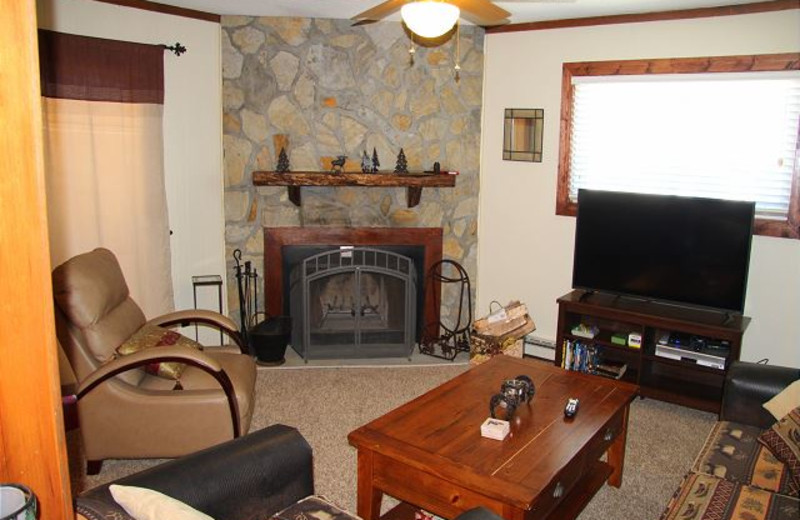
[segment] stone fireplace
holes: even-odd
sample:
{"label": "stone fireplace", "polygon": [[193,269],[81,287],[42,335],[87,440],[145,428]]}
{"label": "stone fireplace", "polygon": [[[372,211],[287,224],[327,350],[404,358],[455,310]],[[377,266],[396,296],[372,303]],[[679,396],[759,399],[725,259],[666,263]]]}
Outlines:
{"label": "stone fireplace", "polygon": [[304,359],[390,357],[409,357],[415,345],[422,338],[427,325],[439,322],[439,307],[431,303],[440,301],[438,282],[428,282],[425,275],[430,267],[441,258],[441,228],[265,228],[265,289],[267,314],[289,314],[293,320],[292,346]]}

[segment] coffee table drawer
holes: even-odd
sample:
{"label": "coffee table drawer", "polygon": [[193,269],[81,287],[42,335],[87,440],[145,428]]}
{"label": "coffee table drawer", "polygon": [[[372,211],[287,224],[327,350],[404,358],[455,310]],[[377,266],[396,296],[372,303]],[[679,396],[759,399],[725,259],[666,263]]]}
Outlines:
{"label": "coffee table drawer", "polygon": [[610,446],[624,429],[625,411],[620,411],[611,418],[593,437],[587,445],[587,452],[588,461],[594,461],[600,458],[601,455],[607,451]]}
{"label": "coffee table drawer", "polygon": [[624,419],[624,413],[620,412],[610,419],[588,442],[584,451],[557,475],[545,489],[533,506],[531,513],[527,516],[526,520],[546,518],[549,513],[560,505],[563,500],[583,477],[615,440],[622,430]]}
{"label": "coffee table drawer", "polygon": [[559,505],[583,476],[586,470],[586,459],[581,458],[574,460],[557,475],[550,483],[539,495],[534,503],[530,512],[526,517],[526,520],[535,520],[547,518],[549,513]]}
{"label": "coffee table drawer", "polygon": [[[445,518],[455,518],[459,514],[475,507],[482,506],[492,510],[500,516],[503,512],[503,506],[501,502],[476,492],[467,489],[452,482],[378,454],[374,454],[373,477],[375,486],[384,492],[399,499],[430,511]],[[413,486],[408,485],[413,482]]]}

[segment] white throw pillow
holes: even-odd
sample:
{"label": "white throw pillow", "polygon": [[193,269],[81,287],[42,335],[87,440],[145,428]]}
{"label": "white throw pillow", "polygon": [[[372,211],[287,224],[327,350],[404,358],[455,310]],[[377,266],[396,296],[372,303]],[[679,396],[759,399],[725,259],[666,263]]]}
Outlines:
{"label": "white throw pillow", "polygon": [[788,385],[784,390],[762,405],[766,409],[778,420],[782,419],[794,409],[800,405],[800,379]]}
{"label": "white throw pillow", "polygon": [[213,520],[213,518],[175,499],[156,491],[145,488],[112,484],[109,489],[115,501],[131,516],[137,520]]}

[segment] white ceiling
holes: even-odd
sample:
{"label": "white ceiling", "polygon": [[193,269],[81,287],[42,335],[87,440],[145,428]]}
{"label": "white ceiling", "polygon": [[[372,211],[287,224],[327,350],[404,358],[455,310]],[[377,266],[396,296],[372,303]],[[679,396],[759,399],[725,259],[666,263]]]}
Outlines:
{"label": "white ceiling", "polygon": [[[761,0],[510,0],[494,2],[511,13],[511,23],[517,23],[607,15],[641,13],[740,4],[755,3]],[[382,0],[157,0],[157,3],[173,5],[218,14],[232,14],[258,16],[294,16],[299,17],[348,19],[357,14],[384,1]],[[396,14],[386,19],[391,20],[398,20],[400,16]]]}

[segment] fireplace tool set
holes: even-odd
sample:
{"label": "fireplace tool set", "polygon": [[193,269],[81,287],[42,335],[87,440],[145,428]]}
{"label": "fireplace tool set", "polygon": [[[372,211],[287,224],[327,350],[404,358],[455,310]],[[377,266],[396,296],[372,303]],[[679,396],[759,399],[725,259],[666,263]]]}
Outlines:
{"label": "fireplace tool set", "polygon": [[[291,335],[291,318],[287,316],[269,316],[264,312],[258,310],[258,273],[249,261],[241,262],[242,253],[240,249],[236,249],[233,253],[235,263],[234,270],[238,288],[241,335],[251,354],[255,356],[257,363],[267,365],[280,365],[285,361],[284,354]],[[263,317],[262,321],[258,321],[259,317]]]}
{"label": "fireplace tool set", "polygon": [[442,316],[438,323],[428,324],[419,345],[419,351],[424,354],[452,361],[461,352],[470,352],[470,331],[473,320],[470,279],[465,269],[457,262],[445,259],[434,264],[429,270],[427,288],[431,291],[433,304],[440,309],[438,293],[434,288],[438,283],[451,284],[455,291],[458,291],[458,310],[454,317],[447,320]]}

